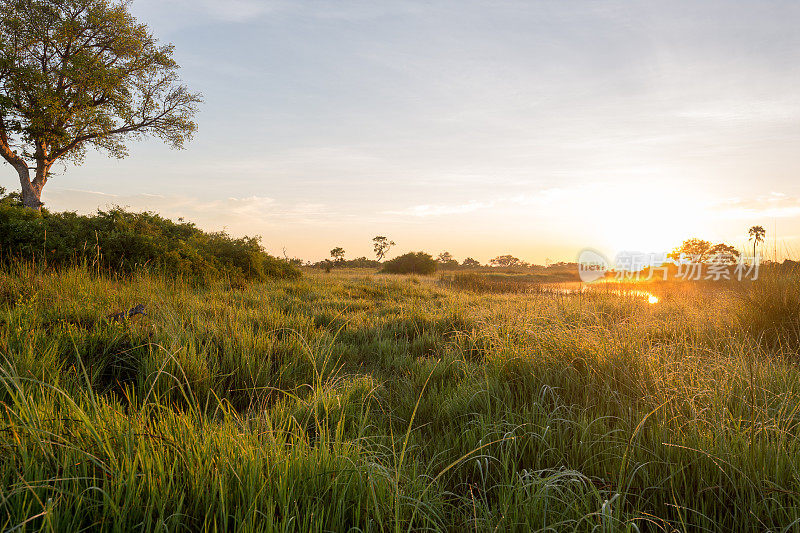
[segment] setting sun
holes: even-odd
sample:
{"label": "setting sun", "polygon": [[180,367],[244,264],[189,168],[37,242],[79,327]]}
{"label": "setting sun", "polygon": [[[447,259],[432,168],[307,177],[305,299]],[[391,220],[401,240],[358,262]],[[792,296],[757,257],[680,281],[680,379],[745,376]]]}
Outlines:
{"label": "setting sun", "polygon": [[680,188],[653,184],[644,186],[636,185],[624,188],[600,188],[586,198],[587,203],[583,206],[587,215],[586,227],[595,229],[604,245],[613,253],[625,250],[634,250],[644,252],[667,252],[688,236],[709,231],[709,222],[701,205],[707,202],[703,193],[699,188],[690,184],[682,184]]}

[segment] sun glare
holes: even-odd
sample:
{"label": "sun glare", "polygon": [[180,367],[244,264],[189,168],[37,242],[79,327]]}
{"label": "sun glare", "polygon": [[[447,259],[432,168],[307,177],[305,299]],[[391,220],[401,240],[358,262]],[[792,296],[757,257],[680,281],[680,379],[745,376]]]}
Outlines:
{"label": "sun glare", "polygon": [[667,188],[662,190],[654,186],[640,186],[627,189],[603,191],[597,199],[598,204],[604,206],[604,215],[595,223],[604,236],[607,244],[616,252],[623,251],[657,252],[668,251],[690,235],[702,230],[708,225],[702,214],[703,210],[694,206],[702,201],[697,194],[687,200],[685,192]]}
{"label": "sun glare", "polygon": [[653,295],[648,296],[648,300],[649,304],[658,304],[659,302],[659,298]]}

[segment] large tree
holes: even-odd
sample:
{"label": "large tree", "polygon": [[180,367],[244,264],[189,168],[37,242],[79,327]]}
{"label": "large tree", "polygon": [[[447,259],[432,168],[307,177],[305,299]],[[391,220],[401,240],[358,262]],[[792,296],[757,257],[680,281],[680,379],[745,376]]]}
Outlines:
{"label": "large tree", "polygon": [[120,158],[127,155],[126,140],[156,135],[174,148],[181,148],[197,128],[193,118],[201,96],[188,90],[178,79],[179,66],[173,58],[173,45],[159,43],[144,24],[139,23],[128,11],[128,0],[1,0],[0,5],[0,154],[19,174],[23,204],[38,209],[41,205],[41,193],[56,162],[81,162],[87,149],[93,147]]}

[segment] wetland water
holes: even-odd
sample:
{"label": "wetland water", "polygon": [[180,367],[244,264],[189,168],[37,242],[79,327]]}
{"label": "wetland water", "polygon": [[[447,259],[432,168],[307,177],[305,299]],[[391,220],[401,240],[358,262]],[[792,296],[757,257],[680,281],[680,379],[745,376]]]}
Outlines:
{"label": "wetland water", "polygon": [[610,283],[598,283],[588,284],[574,282],[576,283],[564,283],[544,284],[537,287],[538,291],[544,293],[571,295],[582,294],[608,294],[622,297],[642,299],[653,305],[658,304],[660,300],[658,296],[648,291],[637,289],[621,287],[616,287]]}

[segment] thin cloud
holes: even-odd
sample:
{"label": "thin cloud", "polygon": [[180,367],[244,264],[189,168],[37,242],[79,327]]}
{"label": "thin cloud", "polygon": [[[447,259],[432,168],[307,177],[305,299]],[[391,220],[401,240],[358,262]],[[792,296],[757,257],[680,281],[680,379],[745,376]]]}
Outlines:
{"label": "thin cloud", "polygon": [[168,217],[176,218],[180,217],[197,222],[202,226],[218,228],[221,220],[228,226],[252,233],[254,228],[267,225],[293,223],[300,224],[311,224],[328,221],[334,215],[326,205],[308,202],[292,203],[282,203],[271,197],[253,196],[238,198],[234,197],[212,200],[207,200],[191,197],[166,196],[146,193],[127,195],[111,194],[87,190],[54,188],[48,192],[47,205],[54,210],[69,209],[88,214],[98,209],[106,209],[116,206],[121,206],[134,211],[155,211]]}
{"label": "thin cloud", "polygon": [[430,205],[428,204],[413,206],[406,209],[395,211],[387,211],[383,214],[410,216],[422,218],[470,213],[476,211],[493,207],[494,202],[469,202],[469,203],[458,205]]}
{"label": "thin cloud", "polygon": [[736,220],[743,219],[774,218],[791,218],[800,216],[800,197],[794,197],[778,192],[773,192],[769,194],[750,199],[734,198],[724,199],[711,208],[719,218]]}

